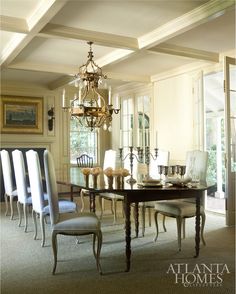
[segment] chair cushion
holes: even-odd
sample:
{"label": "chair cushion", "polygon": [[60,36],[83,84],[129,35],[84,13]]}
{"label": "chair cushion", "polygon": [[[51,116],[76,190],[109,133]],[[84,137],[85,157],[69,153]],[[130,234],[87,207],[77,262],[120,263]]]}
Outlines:
{"label": "chair cushion", "polygon": [[124,196],[112,193],[100,193],[99,195],[105,198],[110,199],[123,200],[124,198]]}
{"label": "chair cushion", "polygon": [[84,213],[76,214],[78,213],[75,213],[71,214],[60,214],[59,222],[54,225],[53,226],[53,230],[56,231],[71,231],[81,233],[85,233],[94,232],[100,230],[100,222],[97,217],[94,213]]}
{"label": "chair cushion", "polygon": [[[193,203],[182,201],[157,201],[155,205],[155,210],[161,213],[166,214],[164,213],[169,214],[174,216],[178,216],[187,217],[195,216],[196,212],[196,205]],[[204,210],[203,206],[200,206],[200,212],[202,213],[205,211]]]}
{"label": "chair cushion", "polygon": [[[58,201],[59,209],[59,213],[71,213],[76,211],[76,203],[70,201],[64,200],[60,200]],[[49,214],[50,212],[49,205],[46,205],[43,210],[44,214]]]}

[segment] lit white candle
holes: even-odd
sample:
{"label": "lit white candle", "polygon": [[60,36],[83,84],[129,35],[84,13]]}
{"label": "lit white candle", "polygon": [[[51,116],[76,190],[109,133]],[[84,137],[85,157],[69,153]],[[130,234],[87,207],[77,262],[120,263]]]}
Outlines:
{"label": "lit white candle", "polygon": [[133,133],[131,129],[129,132],[129,146],[133,146]]}
{"label": "lit white candle", "polygon": [[158,132],[156,130],[156,148],[158,148]]}
{"label": "lit white candle", "polygon": [[62,96],[62,106],[64,109],[65,105],[65,89],[63,89]]}
{"label": "lit white candle", "polygon": [[140,147],[140,142],[139,129],[137,129],[137,147]]}
{"label": "lit white candle", "polygon": [[109,105],[113,104],[111,102],[111,86],[109,86],[108,97],[108,105]]}

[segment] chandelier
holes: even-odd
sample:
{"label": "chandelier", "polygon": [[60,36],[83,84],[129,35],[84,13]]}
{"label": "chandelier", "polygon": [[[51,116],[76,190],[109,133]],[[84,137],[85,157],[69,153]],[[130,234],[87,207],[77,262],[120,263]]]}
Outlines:
{"label": "chandelier", "polygon": [[65,98],[65,90],[63,90],[62,101],[62,108],[65,110],[69,110],[72,118],[78,119],[80,125],[88,128],[92,131],[97,128],[101,127],[105,130],[111,131],[111,127],[112,117],[113,113],[118,114],[120,109],[117,104],[117,108],[113,108],[111,100],[111,90],[109,87],[108,96],[108,103],[106,103],[106,100],[102,94],[101,87],[104,80],[108,77],[102,73],[102,69],[95,63],[93,59],[94,55],[93,56],[92,46],[93,42],[88,42],[90,49],[88,53],[88,59],[86,63],[79,67],[79,72],[75,76],[75,80],[74,78],[75,85],[79,86],[79,91],[78,95],[75,95],[70,105],[70,107],[66,107]]}

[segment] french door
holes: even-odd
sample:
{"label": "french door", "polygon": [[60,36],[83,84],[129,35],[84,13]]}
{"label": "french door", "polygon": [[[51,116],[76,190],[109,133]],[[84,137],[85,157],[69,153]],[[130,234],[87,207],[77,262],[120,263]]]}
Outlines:
{"label": "french door", "polygon": [[225,123],[226,143],[225,141],[226,149],[226,156],[225,160],[226,174],[226,225],[235,225],[235,206],[236,184],[236,59],[228,57],[225,57],[224,62],[224,72],[225,108]]}

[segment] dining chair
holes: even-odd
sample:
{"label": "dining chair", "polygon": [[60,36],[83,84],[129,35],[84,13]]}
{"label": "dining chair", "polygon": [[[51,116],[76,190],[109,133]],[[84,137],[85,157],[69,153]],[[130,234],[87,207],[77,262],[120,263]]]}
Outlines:
{"label": "dining chair", "polygon": [[19,218],[19,227],[21,224],[22,219],[21,208],[21,204],[23,207],[23,211],[25,224],[24,227],[24,231],[27,232],[28,222],[28,215],[27,208],[29,208],[32,204],[32,200],[31,193],[28,191],[27,186],[27,182],[25,169],[25,165],[23,155],[21,151],[16,149],[12,153],[13,163],[16,182],[17,191],[18,197],[17,205]]}
{"label": "dining chair", "polygon": [[92,168],[93,166],[93,157],[90,157],[90,156],[86,154],[83,154],[78,157],[76,159],[78,167],[87,167]]}
{"label": "dining chair", "polygon": [[17,198],[18,196],[16,187],[13,186],[13,182],[11,165],[10,161],[9,152],[6,150],[1,150],[1,160],[3,176],[3,180],[4,184],[5,192],[4,196],[5,200],[6,210],[5,214],[7,217],[8,211],[8,198],[9,196],[10,208],[10,219],[13,220],[14,213],[13,202],[14,198]]}
{"label": "dining chair", "polygon": [[[191,199],[187,199],[176,201],[177,200],[164,201],[160,201],[156,202],[154,210],[154,216],[156,228],[156,236],[154,240],[155,241],[157,240],[159,232],[157,218],[159,214],[163,215],[163,228],[166,233],[165,220],[165,216],[176,218],[177,225],[178,245],[179,251],[181,251],[181,247],[182,227],[183,225],[183,238],[185,238],[185,222],[186,218],[196,217],[196,208],[195,199],[189,198]],[[208,160],[208,152],[196,150],[187,152],[186,161],[186,172],[185,177],[189,177],[194,180],[198,180],[200,185],[206,185],[206,179]],[[206,199],[202,198],[200,207],[201,225],[201,239],[204,246],[206,244],[203,236],[204,232],[205,220],[205,214],[204,203]]]}
{"label": "dining chair", "polygon": [[[83,154],[76,158],[78,168],[84,168],[86,167],[91,168],[93,167],[93,157],[90,156],[86,154]],[[81,203],[81,212],[83,212],[85,207],[84,198],[85,196],[89,196],[90,195],[89,191],[85,189],[81,189],[80,191]]]}
{"label": "dining chair", "polygon": [[[117,202],[119,201],[123,201],[124,199],[125,198],[121,195],[119,195],[114,193],[110,193],[106,192],[108,193],[100,193],[99,196],[99,200],[101,211],[100,219],[101,218],[102,219],[104,208],[104,200],[108,200],[111,201],[111,210],[113,214],[113,223],[115,224],[117,220]],[[116,167],[116,151],[111,149],[105,151],[105,155],[104,159],[103,170],[105,170],[109,167],[113,169],[113,171]],[[108,185],[108,181],[106,176],[105,175],[104,180],[106,186]],[[123,202],[122,204],[122,212],[123,210]]]}
{"label": "dining chair", "polygon": [[[59,208],[58,195],[55,172],[54,164],[52,156],[50,152],[47,149],[44,153],[44,162],[46,181],[47,188],[49,200],[50,218],[51,222],[52,236],[52,244],[54,260],[53,270],[52,273],[55,274],[57,263],[57,249],[58,251],[57,236],[59,234],[76,236],[93,234],[93,253],[95,257],[98,271],[102,273],[100,262],[100,255],[102,244],[102,235],[100,222],[96,215],[92,212],[75,214],[61,214]],[[97,249],[96,246],[96,238],[97,240]]]}
{"label": "dining chair", "polygon": [[[34,239],[36,240],[37,236],[37,229],[36,214],[38,214],[40,219],[40,223],[42,238],[41,246],[44,247],[45,243],[45,224],[44,226],[46,216],[50,214],[50,210],[46,200],[44,199],[47,198],[48,200],[48,190],[46,194],[43,190],[43,187],[41,169],[38,154],[35,150],[30,150],[26,152],[26,156],[29,176],[33,208],[32,206],[32,215],[34,223],[35,229]],[[59,200],[59,205],[58,203],[60,213],[69,213],[76,212],[77,208],[76,203],[72,202],[68,200]]]}
{"label": "dining chair", "polygon": [[[153,160],[151,157],[150,164],[149,172],[150,176],[154,179],[156,179],[161,176],[159,175],[158,174],[158,166],[161,165],[168,166],[169,162],[170,152],[166,150],[158,150],[158,156],[156,160]],[[145,234],[145,232],[146,220],[145,222],[146,214],[146,210],[148,210],[148,214],[149,226],[151,226],[151,208],[152,210],[155,206],[156,201],[152,201],[148,202],[141,202],[140,201],[139,206],[141,210],[142,222],[142,236],[146,235]]]}

